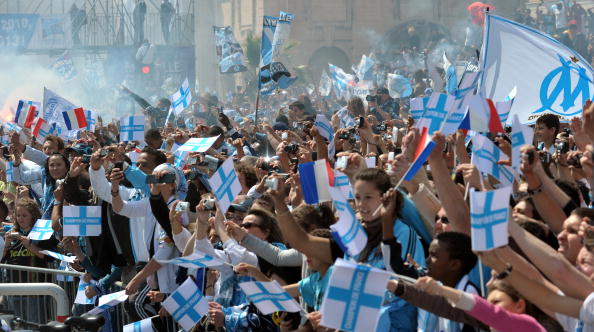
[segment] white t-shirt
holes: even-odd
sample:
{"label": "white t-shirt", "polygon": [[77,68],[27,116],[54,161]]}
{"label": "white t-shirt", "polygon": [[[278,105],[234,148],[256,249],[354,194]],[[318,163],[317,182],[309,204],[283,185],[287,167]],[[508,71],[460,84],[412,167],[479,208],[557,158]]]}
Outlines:
{"label": "white t-shirt", "polygon": [[555,313],[555,317],[562,326],[565,331],[574,332],[572,331],[590,332],[594,332],[594,293],[591,293],[586,299],[582,305],[580,309],[580,318],[579,320],[573,317],[567,316],[559,313]]}

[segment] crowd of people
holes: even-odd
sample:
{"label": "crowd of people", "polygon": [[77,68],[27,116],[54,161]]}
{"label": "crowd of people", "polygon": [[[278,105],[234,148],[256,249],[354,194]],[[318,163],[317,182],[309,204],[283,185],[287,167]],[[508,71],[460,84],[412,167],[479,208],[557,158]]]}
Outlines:
{"label": "crowd of people", "polygon": [[[144,141],[125,141],[117,123],[98,121],[94,131],[80,130],[72,140],[50,134],[41,142],[28,130],[5,125],[2,133],[8,137],[0,164],[0,215],[5,231],[1,262],[19,266],[55,267],[55,260],[47,251],[76,257],[67,267],[84,273],[85,295],[89,300],[111,292],[115,283],[120,281],[129,296],[123,304],[129,322],[150,318],[155,331],[176,331],[180,328],[162,304],[189,276],[208,300],[208,312],[192,331],[333,331],[322,324],[321,308],[336,259],[341,258],[399,275],[387,282],[377,331],[594,331],[594,214],[592,193],[594,177],[594,103],[585,103],[582,115],[565,124],[549,113],[536,119],[533,142],[522,147],[519,177],[514,180],[508,228],[510,244],[489,251],[473,252],[468,191],[489,191],[502,186],[494,177],[480,172],[472,161],[472,143],[462,128],[451,135],[433,134],[435,146],[426,163],[410,181],[401,181],[414,160],[422,136],[409,114],[409,99],[393,99],[382,81],[375,81],[377,88],[364,98],[353,96],[346,100],[295,87],[264,100],[257,116],[247,92],[240,88],[226,101],[205,93],[179,117],[167,116],[172,101],[162,98],[154,105],[126,87],[121,90],[136,102],[146,118]],[[331,201],[306,205],[299,165],[325,159],[334,175],[346,174],[353,212],[368,237],[364,248],[357,256],[350,256],[330,226],[338,221],[338,213]],[[263,314],[238,285],[243,281],[277,281],[303,308],[303,312]],[[101,236],[64,236],[64,206],[101,206]],[[242,189],[224,212],[209,181],[227,159],[231,159]],[[161,262],[195,253],[203,253],[226,263],[217,267],[191,269]],[[433,93],[433,82],[426,68],[408,72],[414,84],[413,97],[425,97]],[[192,152],[180,163],[176,150],[192,138],[218,137],[206,152]],[[52,237],[43,241],[27,238],[38,219],[51,220]],[[511,164],[512,139],[509,133],[488,136],[507,158],[501,164]],[[43,314],[33,309],[40,305],[34,301],[11,304],[22,318],[35,322]],[[324,114],[332,125],[333,137],[325,137],[316,123],[316,116]],[[112,309],[102,312],[107,321],[103,331],[119,330]],[[73,304],[72,313],[77,316],[95,308],[99,303]],[[39,282],[28,274],[10,270],[11,280]],[[526,24],[546,24],[543,17]]]}

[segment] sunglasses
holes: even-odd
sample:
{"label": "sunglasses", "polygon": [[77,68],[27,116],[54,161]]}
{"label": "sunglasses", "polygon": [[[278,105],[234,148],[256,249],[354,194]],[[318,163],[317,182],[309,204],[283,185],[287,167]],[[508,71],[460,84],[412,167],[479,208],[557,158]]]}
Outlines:
{"label": "sunglasses", "polygon": [[249,222],[245,222],[240,225],[242,228],[249,229],[253,227],[263,228],[260,226],[262,225],[255,224],[257,223]]}
{"label": "sunglasses", "polygon": [[435,222],[440,221],[441,221],[441,223],[445,224],[449,224],[449,220],[447,216],[436,216],[435,221]]}

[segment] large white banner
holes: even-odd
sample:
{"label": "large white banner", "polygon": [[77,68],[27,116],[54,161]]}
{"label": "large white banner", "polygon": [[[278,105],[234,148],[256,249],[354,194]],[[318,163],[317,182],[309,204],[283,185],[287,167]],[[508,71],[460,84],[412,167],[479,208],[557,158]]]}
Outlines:
{"label": "large white banner", "polygon": [[574,51],[542,32],[498,16],[487,15],[481,57],[482,72],[480,90],[484,96],[496,101],[503,100],[516,85],[517,94],[508,119],[512,119],[514,114],[518,114],[521,123],[533,124],[539,116],[549,113],[557,115],[562,122],[568,122],[572,117],[581,115],[583,102],[592,97],[594,90],[593,78],[594,71],[587,61]]}

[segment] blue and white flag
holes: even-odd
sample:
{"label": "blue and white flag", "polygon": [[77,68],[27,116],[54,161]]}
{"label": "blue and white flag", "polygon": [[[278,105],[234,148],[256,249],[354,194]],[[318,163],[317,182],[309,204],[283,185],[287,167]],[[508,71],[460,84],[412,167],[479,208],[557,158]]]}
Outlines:
{"label": "blue and white flag", "polygon": [[237,41],[230,26],[220,27],[214,27],[215,44],[219,70],[222,73],[233,73],[242,72],[247,70],[245,57],[241,46]]}
{"label": "blue and white flag", "polygon": [[468,111],[468,107],[464,108],[459,108],[453,107],[451,111],[447,116],[445,120],[442,125],[441,132],[446,136],[453,134],[458,130]]}
{"label": "blue and white flag", "polygon": [[90,282],[84,282],[83,278],[80,278],[76,295],[74,302],[74,303],[79,304],[84,304],[88,305],[91,304],[95,304],[96,296],[89,298],[86,296],[85,291],[86,287],[94,287],[97,283],[96,281],[91,279]]}
{"label": "blue and white flag", "polygon": [[98,306],[89,311],[88,313],[95,315],[99,314],[116,306],[125,301],[129,297],[125,293],[125,291],[120,291],[118,292],[104,295],[99,298]]}
{"label": "blue and white flag", "polygon": [[428,134],[431,136],[437,131],[441,129],[443,123],[446,117],[454,105],[455,101],[455,96],[434,92],[430,97],[427,103],[426,109],[422,116],[416,124],[415,122],[415,127],[421,129],[425,127],[428,129]]}
{"label": "blue and white flag", "polygon": [[260,68],[259,87],[260,95],[270,95],[276,90],[278,86],[276,82],[272,79],[272,75],[270,69],[270,65],[272,61],[272,44],[279,18],[270,16],[263,16],[263,24],[261,40],[260,55]]}
{"label": "blue and white flag", "polygon": [[282,52],[284,44],[288,40],[290,33],[291,28],[291,24],[295,17],[294,14],[289,13],[281,11],[279,16],[274,34],[272,43],[271,58],[271,62],[276,62],[280,61],[280,56]]}
{"label": "blue and white flag", "polygon": [[145,124],[145,115],[139,115],[137,116],[128,116],[120,118],[120,141],[133,141],[144,142]]}
{"label": "blue and white flag", "polygon": [[513,183],[515,176],[511,167],[504,165],[498,165],[497,162],[509,160],[509,158],[491,141],[486,137],[480,134],[476,134],[472,139],[473,144],[471,161],[473,165],[475,165],[480,172],[489,174],[496,178],[503,186],[511,185]]}
{"label": "blue and white flag", "polygon": [[6,182],[14,182],[14,168],[13,163],[12,161],[8,161],[5,163],[6,167],[6,172],[5,170],[6,176]]}
{"label": "blue and white flag", "polygon": [[22,128],[16,124],[11,122],[7,122],[3,124],[3,128],[7,131],[12,132],[10,131],[15,131],[19,133],[22,131]]}
{"label": "blue and white flag", "polygon": [[445,74],[445,89],[448,94],[454,94],[458,87],[458,83],[456,71],[456,67],[451,63],[447,57],[445,50],[444,49],[443,56],[443,61],[444,65],[443,67]]}
{"label": "blue and white flag", "polygon": [[355,72],[357,77],[358,77],[359,81],[372,81],[374,80],[373,73],[373,66],[375,65],[375,61],[371,58],[367,57],[364,53],[361,58],[360,62]]}
{"label": "blue and white flag", "polygon": [[234,167],[233,158],[227,158],[217,170],[213,176],[209,179],[209,183],[218,202],[219,206],[223,213],[227,211],[232,202],[241,191],[241,185],[237,176],[237,173]]}
{"label": "blue and white flag", "polygon": [[128,324],[123,326],[123,332],[153,332],[152,319],[154,317],[150,317],[145,319]]}
{"label": "blue and white flag", "polygon": [[55,252],[47,250],[43,250],[39,252],[41,253],[54,258],[64,262],[70,263],[74,263],[74,262],[76,258],[75,256],[68,256]]}
{"label": "blue and white flag", "polygon": [[334,187],[339,188],[342,192],[343,196],[348,200],[354,199],[354,196],[352,188],[349,179],[347,175],[335,169],[334,172]]}
{"label": "blue and white flag", "polygon": [[63,117],[62,113],[78,108],[77,106],[50,90],[44,87],[44,92],[43,109],[42,118],[46,120],[50,124],[56,123],[62,128],[66,128]]}
{"label": "blue and white flag", "polygon": [[319,113],[316,117],[315,125],[320,135],[327,139],[329,143],[328,144],[328,158],[333,161],[335,153],[335,147],[333,127],[325,115]]}
{"label": "blue and white flag", "polygon": [[259,282],[255,281],[251,282],[242,282],[238,284],[247,297],[249,301],[253,303],[265,316],[279,311],[290,312],[298,312],[302,310],[298,303],[282,287],[277,281],[274,280],[270,282]]}
{"label": "blue and white flag", "polygon": [[419,98],[414,98],[410,99],[410,114],[413,119],[416,123],[421,119],[425,111],[430,97],[422,97],[424,98],[417,97]]}
{"label": "blue and white flag", "polygon": [[198,251],[194,251],[191,255],[180,257],[174,259],[168,260],[156,260],[162,264],[172,264],[177,265],[188,268],[201,268],[219,266],[226,264],[225,262],[217,258],[210,256]]}
{"label": "blue and white flag", "polygon": [[508,245],[508,224],[510,209],[510,203],[509,199],[513,188],[510,186],[499,189],[490,191],[477,191],[471,190],[470,195],[471,227],[472,251],[486,251],[503,246]]}
{"label": "blue and white flag", "polygon": [[220,136],[215,136],[213,137],[191,138],[185,143],[180,147],[178,148],[176,152],[180,151],[197,152],[206,152],[215,142]]}
{"label": "blue and white flag", "polygon": [[322,73],[320,78],[320,82],[318,87],[318,91],[321,96],[325,97],[330,95],[332,88],[332,82],[325,69],[324,69]]}
{"label": "blue and white flag", "polygon": [[521,124],[518,115],[514,114],[512,125],[512,133],[511,137],[512,145],[512,167],[517,173],[521,172],[520,166],[521,162],[521,147],[525,145],[531,145],[533,142],[534,134],[534,130],[529,126]]}
{"label": "blue and white flag", "polygon": [[387,76],[387,86],[389,93],[392,98],[404,98],[408,97],[412,94],[413,90],[411,80],[403,76],[398,74],[388,73]]}
{"label": "blue and white flag", "polygon": [[48,68],[53,71],[60,77],[65,81],[69,81],[75,78],[78,73],[71,57],[67,49],[63,54],[58,57]]}
{"label": "blue and white flag", "polygon": [[63,228],[64,236],[100,236],[102,228],[101,217],[101,206],[63,206]]}
{"label": "blue and white flag", "polygon": [[185,282],[174,291],[162,304],[162,305],[173,318],[176,321],[181,325],[183,329],[189,331],[199,322],[202,317],[208,313],[208,302],[192,279],[188,278]]}
{"label": "blue and white flag", "polygon": [[355,77],[350,74],[346,74],[343,69],[334,65],[329,63],[329,75],[333,83],[334,91],[337,97],[343,97],[346,99],[350,98],[351,94],[351,91],[355,84]]}
{"label": "blue and white flag", "polygon": [[353,127],[356,125],[356,121],[349,115],[348,110],[345,106],[339,110],[336,114],[340,121],[340,127],[342,128],[346,128]]}
{"label": "blue and white flag", "polygon": [[368,238],[366,233],[356,216],[350,205],[344,196],[340,188],[334,187],[330,187],[329,190],[335,208],[339,215],[339,220],[330,226],[333,232],[333,235],[338,236],[340,241],[337,241],[349,256],[357,256],[366,246]]}
{"label": "blue and white flag", "polygon": [[191,91],[189,84],[188,79],[186,78],[179,89],[171,97],[171,106],[174,110],[176,117],[185,109],[189,106],[192,100],[192,96]]}
{"label": "blue and white flag", "polygon": [[91,110],[85,109],[86,121],[87,124],[86,129],[87,131],[94,132],[97,124],[98,119],[97,114],[96,112]]}
{"label": "blue and white flag", "polygon": [[40,241],[50,239],[54,231],[51,226],[51,220],[42,219],[38,219],[33,227],[27,237],[32,240],[36,240]]}
{"label": "blue and white flag", "polygon": [[561,122],[568,122],[570,118],[581,115],[584,103],[593,97],[594,87],[594,71],[589,62],[576,52],[543,32],[498,16],[486,15],[484,39],[481,52],[481,67],[483,71],[480,87],[481,94],[493,100],[503,100],[512,88],[517,85],[518,94],[511,108],[510,116],[518,114],[522,124],[532,124],[543,114],[551,113],[559,116]]}
{"label": "blue and white flag", "polygon": [[352,263],[339,258],[335,262],[320,310],[322,315],[321,326],[344,331],[376,331],[387,283],[390,277],[390,272],[362,265]]}
{"label": "blue and white flag", "polygon": [[511,109],[517,93],[517,90],[515,86],[510,92],[504,99],[503,101],[495,102],[495,106],[497,110],[500,119],[503,127],[505,127],[506,124],[508,120]]}

